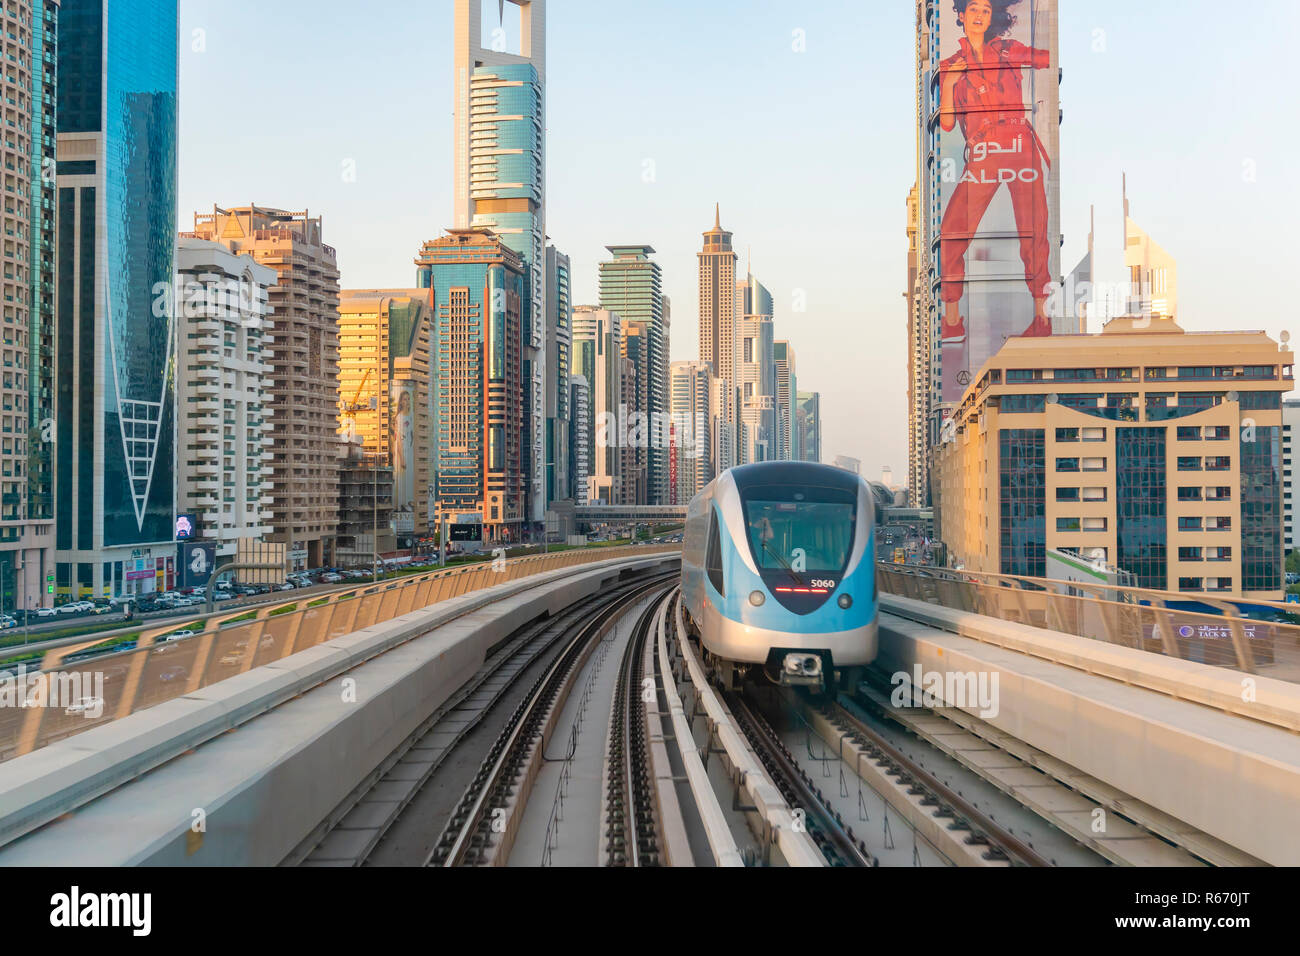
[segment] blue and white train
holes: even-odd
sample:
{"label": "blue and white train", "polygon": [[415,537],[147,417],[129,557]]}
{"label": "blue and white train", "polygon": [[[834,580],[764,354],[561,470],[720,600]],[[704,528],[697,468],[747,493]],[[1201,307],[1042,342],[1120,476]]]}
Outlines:
{"label": "blue and white train", "polygon": [[865,480],[842,469],[807,462],[767,462],[731,468],[712,482],[689,504],[683,546],[682,601],[688,628],[699,637],[709,663],[727,686],[737,686],[747,673],[760,668],[772,682],[828,690],[838,681],[847,687],[877,655],[877,585],[875,579],[874,498]]}

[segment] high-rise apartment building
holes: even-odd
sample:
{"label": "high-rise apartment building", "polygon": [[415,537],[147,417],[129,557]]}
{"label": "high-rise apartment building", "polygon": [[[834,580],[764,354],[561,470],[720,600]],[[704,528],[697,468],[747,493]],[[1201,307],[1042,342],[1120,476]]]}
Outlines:
{"label": "high-rise apartment building", "polygon": [[915,183],[907,196],[907,272],[904,296],[907,304],[908,379],[908,484],[909,502],[913,508],[927,507],[930,499],[929,430],[929,409],[932,392],[930,370],[932,353],[929,334],[926,280],[922,271],[923,257],[920,242],[921,214],[919,189]]}
{"label": "high-rise apartment building", "polygon": [[339,407],[340,435],[358,441],[363,454],[377,458],[392,470],[392,511],[397,548],[413,551],[416,538],[428,536],[433,529],[433,419],[431,361],[432,316],[427,289],[394,289],[342,291],[339,312]]}
{"label": "high-rise apartment building", "polygon": [[[57,392],[54,415],[56,582],[59,593],[72,596],[150,593],[174,584],[174,462],[173,319],[169,301],[175,278],[178,60],[176,0],[65,0],[59,11],[57,134],[57,297],[53,361]],[[31,169],[32,116],[10,119],[12,142],[24,141],[13,173],[15,202],[32,199],[31,184],[18,182]],[[32,342],[14,346],[15,368],[27,362]],[[35,75],[28,60],[22,102]],[[27,556],[27,590],[30,594],[32,555]],[[34,239],[23,225],[28,256]],[[19,308],[28,309],[32,300],[25,290]],[[18,254],[17,234],[5,244]],[[24,8],[11,2],[6,13]],[[24,203],[22,219],[33,211]]]}
{"label": "high-rise apartment building", "polygon": [[525,464],[525,403],[523,318],[529,309],[529,265],[514,249],[487,229],[456,230],[424,244],[416,260],[419,288],[428,290],[434,313],[433,349],[435,510],[447,515],[450,523],[482,524],[485,540],[500,542],[522,541],[527,520],[527,494]]}
{"label": "high-rise apartment building", "polygon": [[5,437],[0,442],[0,609],[35,608],[47,603],[45,577],[54,573],[53,430],[55,367],[54,338],[55,217],[56,191],[52,173],[56,146],[56,74],[59,0],[22,1],[0,8],[0,24],[7,67],[0,79],[9,131],[0,146],[6,170],[5,185],[9,194],[0,215],[5,233],[4,305],[0,313],[0,354],[5,366],[0,381]]}
{"label": "high-rise apartment building", "polygon": [[568,474],[571,487],[571,496],[576,506],[588,504],[588,482],[591,472],[591,453],[593,430],[589,384],[585,376],[578,374],[570,377],[569,464]]}
{"label": "high-rise apartment building", "polygon": [[797,394],[796,352],[788,340],[777,340],[773,345],[774,352],[776,441],[775,456],[778,460],[799,460],[797,445],[798,434],[794,427],[794,401]]}
{"label": "high-rise apartment building", "polygon": [[713,420],[713,398],[718,382],[709,363],[702,361],[677,361],[670,364],[671,419],[673,424],[671,452],[675,463],[675,500],[669,504],[685,505],[714,478],[710,455]]}
{"label": "high-rise apartment building", "polygon": [[277,271],[277,282],[270,290],[270,415],[272,427],[271,494],[271,542],[285,544],[291,570],[309,569],[332,565],[338,523],[339,455],[339,398],[338,365],[339,273],[335,250],[323,242],[322,219],[303,213],[253,205],[229,208],[214,207],[213,214],[196,215],[193,236],[218,242]]}
{"label": "high-rise apartment building", "polygon": [[953,422],[952,437],[936,454],[939,532],[952,558],[971,570],[1044,577],[1049,548],[1132,573],[1136,585],[1194,596],[1217,593],[1280,601],[1282,592],[1284,459],[1282,397],[1293,385],[1293,354],[1259,331],[1186,334],[1172,320],[1146,316],[1113,319],[1098,335],[1010,339],[967,389]]}
{"label": "high-rise apartment building", "polygon": [[177,252],[178,279],[176,289],[177,513],[194,515],[197,540],[215,542],[218,564],[230,563],[238,553],[240,540],[261,541],[271,534],[272,423],[270,418],[269,287],[278,281],[278,273],[247,255],[237,255],[219,242],[181,237]]}
{"label": "high-rise apartment building", "polygon": [[591,306],[577,306],[573,312],[573,355],[575,375],[583,378],[589,387],[588,396],[591,423],[587,499],[590,504],[627,504],[623,471],[625,460],[625,444],[621,430],[626,419],[620,421],[619,406],[625,403],[624,373],[626,360],[622,357],[622,321],[616,314]]}
{"label": "high-rise apartment building", "polygon": [[572,386],[571,332],[572,312],[570,258],[548,245],[546,252],[547,355],[545,369],[546,393],[546,495],[548,507],[557,500],[571,500],[574,495],[574,486],[569,475],[571,420],[571,390]]}
{"label": "high-rise apartment building", "polygon": [[655,432],[655,424],[662,425],[666,416],[662,413],[655,419],[650,412],[654,359],[654,331],[651,323],[646,321],[630,321],[622,317],[622,353],[625,360],[623,380],[624,386],[624,402],[619,414],[627,420],[626,440],[623,446],[623,471],[625,503],[639,505],[649,504],[652,449],[661,442],[666,442],[666,437]]}
{"label": "high-rise apartment building", "polygon": [[454,153],[454,223],[455,229],[488,228],[522,259],[527,273],[526,308],[521,317],[525,420],[522,451],[528,485],[525,520],[539,528],[547,507],[545,419],[548,402],[545,394],[548,338],[557,332],[548,326],[545,232],[545,87],[546,59],[545,0],[500,0],[497,17],[503,18],[507,4],[519,13],[519,47],[507,45],[514,34],[499,23],[486,47],[481,0],[455,0]]}
{"label": "high-rise apartment building", "polygon": [[[649,258],[655,251],[648,243],[606,246],[613,259],[599,263],[599,286],[600,306],[618,314],[627,326],[633,323],[643,323],[646,329],[647,365],[645,372],[637,375],[646,382],[642,389],[644,405],[639,404],[633,411],[644,413],[651,422],[666,422],[668,414],[668,372],[671,316],[668,299],[662,294],[662,276],[659,264]],[[668,496],[668,446],[665,435],[655,434],[646,451],[645,461],[648,503],[665,503]]]}
{"label": "high-rise apartment building", "polygon": [[719,473],[736,464],[735,434],[739,417],[735,396],[737,387],[736,360],[736,255],[732,247],[732,234],[721,228],[720,221],[720,208],[715,208],[715,226],[703,235],[703,249],[698,254],[699,282],[699,359],[710,364],[723,385],[715,398],[720,416],[720,427],[714,442],[714,472]]}

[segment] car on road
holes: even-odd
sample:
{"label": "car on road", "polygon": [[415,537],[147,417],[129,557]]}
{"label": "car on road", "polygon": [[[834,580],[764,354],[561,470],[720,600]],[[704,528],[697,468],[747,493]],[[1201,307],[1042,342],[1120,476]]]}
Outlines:
{"label": "car on road", "polygon": [[158,676],[160,681],[169,683],[187,676],[188,672],[185,667],[177,665],[161,670]]}
{"label": "car on road", "polygon": [[108,605],[104,605],[100,606],[96,606],[89,612],[92,614],[97,616],[118,613],[118,608]]}
{"label": "car on road", "polygon": [[91,716],[97,716],[96,712],[102,713],[104,702],[100,697],[88,696],[78,699],[67,706],[64,711],[65,715],[72,716],[84,715]]}
{"label": "car on road", "polygon": [[339,583],[343,581],[343,577],[339,574],[330,572],[322,576],[321,582],[329,584]]}
{"label": "car on road", "polygon": [[276,592],[281,592],[295,589],[297,587],[292,583],[287,581],[275,587]]}
{"label": "car on road", "polygon": [[59,613],[58,609],[49,607],[44,607],[36,609],[35,614],[37,618],[50,618],[55,616]]}
{"label": "car on road", "polygon": [[18,623],[16,619],[8,615],[2,615],[0,618],[0,631],[17,627]]}

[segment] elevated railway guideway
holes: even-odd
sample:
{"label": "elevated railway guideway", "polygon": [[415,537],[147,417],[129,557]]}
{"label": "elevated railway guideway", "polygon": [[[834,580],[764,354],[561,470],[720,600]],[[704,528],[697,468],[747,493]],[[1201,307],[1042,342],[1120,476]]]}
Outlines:
{"label": "elevated railway guideway", "polygon": [[[969,763],[979,758],[961,747],[999,750],[1007,755],[990,779],[1028,805],[1068,804],[1076,822],[1094,815],[1113,822],[1108,833],[1073,832],[1113,862],[1175,862],[1156,842],[1211,865],[1300,865],[1300,832],[1289,823],[1300,803],[1300,626],[1285,605],[1210,599],[1189,610],[1184,596],[1117,586],[882,564],[879,681],[875,694],[888,700],[886,710],[912,723],[915,734],[964,743],[951,756]],[[1120,832],[1154,835],[1150,853],[1124,857]],[[1049,799],[1049,790],[1063,783],[1072,795]],[[941,729],[925,711],[958,725]]]}

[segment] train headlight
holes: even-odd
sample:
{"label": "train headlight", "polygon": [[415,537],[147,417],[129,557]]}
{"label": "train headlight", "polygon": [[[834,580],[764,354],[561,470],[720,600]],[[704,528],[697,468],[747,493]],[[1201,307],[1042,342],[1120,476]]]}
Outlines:
{"label": "train headlight", "polygon": [[852,597],[846,593],[840,595],[837,602],[840,608],[847,610],[852,606],[853,602]]}
{"label": "train headlight", "polygon": [[765,594],[759,590],[754,590],[749,596],[749,601],[752,606],[759,607],[764,605],[766,598]]}

